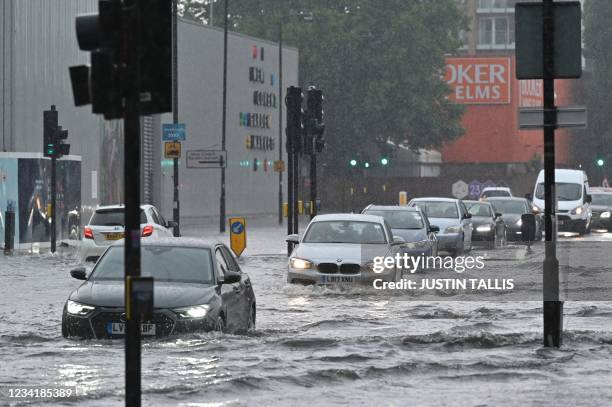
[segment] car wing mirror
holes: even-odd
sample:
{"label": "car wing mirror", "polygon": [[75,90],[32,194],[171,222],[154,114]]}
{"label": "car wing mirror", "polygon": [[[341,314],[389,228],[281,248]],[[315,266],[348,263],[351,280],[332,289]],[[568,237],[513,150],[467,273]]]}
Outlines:
{"label": "car wing mirror", "polygon": [[592,196],[589,194],[588,193],[585,197],[585,203],[589,203],[589,205],[592,201]]}
{"label": "car wing mirror", "polygon": [[429,229],[431,231],[429,232],[438,233],[440,230],[439,226],[433,225],[431,225]]}
{"label": "car wing mirror", "polygon": [[472,218],[472,214],[470,213],[466,213],[463,217],[463,219],[470,219]]}
{"label": "car wing mirror", "polygon": [[502,213],[498,212],[495,212],[494,217],[495,218],[501,218],[503,216]]}
{"label": "car wing mirror", "polygon": [[177,226],[178,226],[177,222],[173,221],[167,221],[166,224],[166,228],[173,228]]}
{"label": "car wing mirror", "polygon": [[399,236],[393,236],[393,244],[396,245],[400,245],[406,243],[405,239],[403,237]]}
{"label": "car wing mirror", "polygon": [[87,278],[86,271],[85,267],[79,267],[70,271],[70,275],[74,278],[80,280],[86,280]]}
{"label": "car wing mirror", "polygon": [[299,235],[297,234],[292,234],[287,236],[286,241],[288,243],[299,244]]}
{"label": "car wing mirror", "polygon": [[241,280],[241,273],[232,271],[226,271],[224,275],[224,279],[222,283],[223,284],[230,284],[239,283]]}

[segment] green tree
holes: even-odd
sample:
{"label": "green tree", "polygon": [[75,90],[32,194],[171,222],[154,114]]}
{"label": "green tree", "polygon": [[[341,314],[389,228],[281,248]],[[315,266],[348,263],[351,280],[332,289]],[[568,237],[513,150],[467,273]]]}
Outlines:
{"label": "green tree", "polygon": [[[356,152],[371,150],[377,140],[389,139],[415,149],[436,147],[463,134],[460,121],[463,108],[448,101],[449,87],[442,79],[445,65],[444,56],[455,52],[459,46],[459,31],[466,28],[466,19],[454,0],[381,0],[229,0],[230,29],[274,41],[278,40],[280,22],[283,21],[283,37],[286,44],[297,47],[300,53],[299,70],[300,87],[315,85],[324,91],[327,150],[324,158],[330,166]],[[308,22],[299,17],[299,11],[312,11],[313,19]],[[215,11],[215,25],[222,25],[221,12]],[[215,3],[215,10],[222,10],[223,4],[221,0]],[[190,4],[198,0],[183,0]]]}

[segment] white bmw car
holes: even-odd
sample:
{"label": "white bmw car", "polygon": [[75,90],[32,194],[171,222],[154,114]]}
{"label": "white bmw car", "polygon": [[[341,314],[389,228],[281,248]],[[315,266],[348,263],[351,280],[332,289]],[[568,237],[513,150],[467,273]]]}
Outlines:
{"label": "white bmw car", "polygon": [[[124,205],[111,205],[109,206],[101,206],[96,209],[89,222],[83,229],[83,237],[81,241],[80,252],[80,257],[82,261],[96,261],[108,247],[115,241],[124,238]],[[173,237],[172,227],[176,224],[172,221],[166,221],[155,207],[151,205],[141,205],[140,218],[141,236],[146,238],[165,237]]]}

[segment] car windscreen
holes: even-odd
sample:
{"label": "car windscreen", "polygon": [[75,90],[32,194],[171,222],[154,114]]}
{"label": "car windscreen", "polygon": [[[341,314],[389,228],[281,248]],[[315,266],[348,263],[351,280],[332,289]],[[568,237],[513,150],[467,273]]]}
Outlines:
{"label": "car windscreen", "polygon": [[525,203],[520,201],[504,200],[495,200],[497,201],[492,201],[492,205],[495,207],[496,211],[505,214],[521,214],[528,213],[527,207]]}
{"label": "car windscreen", "polygon": [[508,191],[502,190],[490,190],[482,192],[482,196],[483,198],[492,197],[510,197],[510,193]]}
{"label": "car windscreen", "polygon": [[[124,226],[125,219],[124,218],[124,209],[120,208],[113,209],[100,209],[95,212],[89,224],[93,226]],[[142,209],[140,212],[140,223],[143,224],[147,223],[146,215]]]}
{"label": "car windscreen", "polygon": [[449,218],[456,219],[459,217],[458,214],[457,206],[454,202],[434,201],[416,201],[413,205],[420,208],[430,218]]}
{"label": "car windscreen", "polygon": [[603,206],[612,206],[612,194],[599,194],[593,193],[592,196],[592,205]]}
{"label": "car windscreen", "polygon": [[375,215],[383,217],[389,224],[392,229],[422,229],[424,226],[421,214],[415,211],[397,210],[368,210],[364,213],[371,215]]}
{"label": "car windscreen", "polygon": [[[153,276],[155,281],[212,284],[213,280],[213,268],[211,254],[209,248],[202,248],[171,246],[142,246],[141,251],[141,276]],[[107,251],[95,266],[92,276],[92,280],[122,280],[124,276],[124,246],[113,246]]]}
{"label": "car windscreen", "polygon": [[387,243],[387,241],[382,224],[372,222],[356,221],[319,221],[310,225],[303,239],[303,243],[344,243],[367,244],[382,244]]}
{"label": "car windscreen", "polygon": [[493,216],[490,205],[484,204],[475,203],[475,204],[466,204],[468,207],[468,211],[471,215],[479,217],[491,217]]}
{"label": "car windscreen", "polygon": [[[560,201],[574,201],[578,200],[582,198],[582,191],[583,187],[581,184],[573,183],[555,183],[556,198]],[[544,199],[544,183],[538,183],[536,190],[535,197],[539,199]]]}

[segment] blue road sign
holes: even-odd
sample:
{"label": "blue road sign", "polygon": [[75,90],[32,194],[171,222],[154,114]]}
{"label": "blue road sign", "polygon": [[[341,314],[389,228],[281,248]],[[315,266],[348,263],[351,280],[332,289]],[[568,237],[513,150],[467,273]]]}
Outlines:
{"label": "blue road sign", "polygon": [[468,184],[468,194],[471,199],[475,199],[479,197],[483,188],[482,184],[478,181],[474,180]]}
{"label": "blue road sign", "polygon": [[162,139],[165,141],[186,141],[186,127],[184,123],[179,123],[177,124],[162,124],[162,131],[163,129]]}

